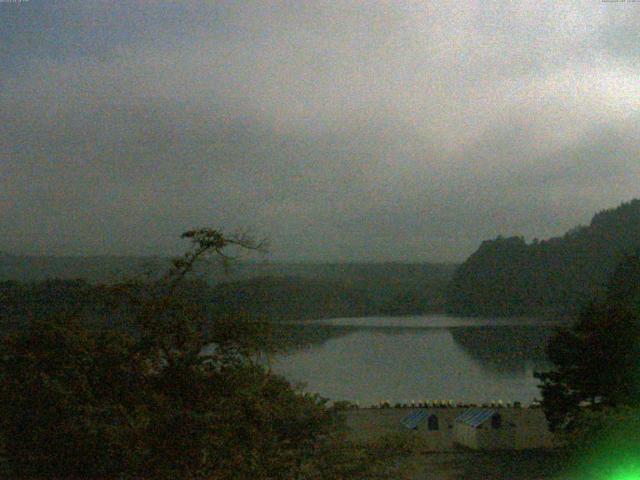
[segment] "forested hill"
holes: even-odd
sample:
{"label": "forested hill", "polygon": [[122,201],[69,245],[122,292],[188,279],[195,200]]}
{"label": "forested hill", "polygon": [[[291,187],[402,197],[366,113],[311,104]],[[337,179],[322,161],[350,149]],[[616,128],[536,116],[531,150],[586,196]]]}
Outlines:
{"label": "forested hill", "polygon": [[[201,301],[214,306],[217,313],[243,312],[253,316],[278,320],[299,320],[343,316],[415,314],[444,311],[446,287],[454,272],[456,265],[434,264],[375,263],[339,263],[315,264],[255,263],[246,262],[233,265],[228,275],[215,268],[210,272],[203,267],[195,274],[200,281],[193,284]],[[160,272],[168,265],[168,259],[156,258],[97,257],[73,258],[0,256],[0,321],[13,321],[30,314],[44,315],[61,310],[67,305],[83,308],[95,314],[99,284],[112,282],[148,270]]]}
{"label": "forested hill", "polygon": [[608,279],[624,256],[636,253],[640,248],[640,200],[635,199],[614,209],[602,211],[596,214],[589,225],[572,229],[563,236],[527,244],[522,237],[499,238],[483,242],[478,250],[457,269],[447,291],[447,310],[451,313],[469,315],[518,315],[577,312],[586,302],[603,297]]}

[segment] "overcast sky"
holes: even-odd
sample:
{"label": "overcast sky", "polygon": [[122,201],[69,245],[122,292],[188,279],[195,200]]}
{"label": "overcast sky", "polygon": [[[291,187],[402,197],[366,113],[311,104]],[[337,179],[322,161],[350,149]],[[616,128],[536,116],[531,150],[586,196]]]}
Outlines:
{"label": "overcast sky", "polygon": [[460,261],[475,250],[482,240],[501,235],[547,238],[589,221],[594,212],[640,196],[640,4],[587,1],[303,1],[273,2],[39,1],[5,2],[0,3],[0,250],[38,254],[174,254],[184,249],[178,234],[191,227],[248,228],[270,239],[273,258],[292,260],[357,260]]}

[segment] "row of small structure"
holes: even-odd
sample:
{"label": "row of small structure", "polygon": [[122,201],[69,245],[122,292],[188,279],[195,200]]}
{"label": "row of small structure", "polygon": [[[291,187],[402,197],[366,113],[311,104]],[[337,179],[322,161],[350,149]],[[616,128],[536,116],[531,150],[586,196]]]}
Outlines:
{"label": "row of small structure", "polygon": [[[388,401],[381,401],[368,407],[362,408],[384,409],[393,408],[523,408],[522,403],[517,401],[505,403],[501,400],[482,403],[474,403],[454,402],[451,400],[424,400],[418,401],[412,400],[409,402],[400,402],[392,403]],[[359,402],[349,403],[348,408],[352,408],[357,409],[361,408]],[[539,408],[541,404],[534,402],[527,407],[530,408]]]}
{"label": "row of small structure", "polygon": [[417,437],[426,451],[440,452],[453,451],[460,446],[478,450],[518,450],[544,448],[552,448],[559,445],[559,441],[549,429],[545,413],[538,405],[523,406],[517,402],[504,404],[498,401],[480,406],[462,403],[421,401],[413,403],[415,408],[411,408],[411,402],[398,404],[400,408],[393,408],[390,402],[381,402],[371,408],[358,408],[356,404],[351,411],[344,413],[353,438],[368,440],[377,436],[392,433],[398,433]]}

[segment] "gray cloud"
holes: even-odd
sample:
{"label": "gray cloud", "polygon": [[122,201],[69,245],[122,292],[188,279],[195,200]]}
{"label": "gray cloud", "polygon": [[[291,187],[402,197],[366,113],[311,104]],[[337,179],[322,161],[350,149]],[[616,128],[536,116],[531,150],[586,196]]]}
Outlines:
{"label": "gray cloud", "polygon": [[11,42],[1,52],[4,71],[0,84],[0,249],[42,253],[171,253],[179,250],[178,233],[194,225],[222,226],[229,229],[250,227],[271,239],[276,259],[461,260],[485,238],[507,233],[545,238],[587,221],[595,211],[638,196],[640,83],[637,77],[638,51],[633,27],[640,18],[640,6],[589,1],[574,3],[435,2],[294,2],[208,5],[199,2],[119,4],[74,1],[57,10],[34,3],[1,4],[0,35]]}

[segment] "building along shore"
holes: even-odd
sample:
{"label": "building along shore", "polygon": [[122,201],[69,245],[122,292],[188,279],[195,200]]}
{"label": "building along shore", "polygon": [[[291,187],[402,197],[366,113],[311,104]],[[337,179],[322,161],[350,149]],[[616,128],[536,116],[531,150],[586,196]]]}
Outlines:
{"label": "building along shore", "polygon": [[[499,425],[488,423],[478,425],[472,428],[485,429],[478,434],[478,438],[489,429],[499,430],[505,434],[502,441],[494,444],[474,442],[467,425],[462,425],[462,421],[455,420],[470,409],[459,407],[440,408],[358,408],[346,410],[344,414],[352,439],[359,441],[369,441],[388,434],[402,434],[418,436],[426,452],[448,452],[457,450],[461,447],[476,449],[508,449],[512,450],[545,449],[557,447],[559,443],[555,435],[550,431],[542,408],[522,408],[504,407],[493,409],[499,416]],[[401,422],[419,410],[422,418],[413,428],[409,428]]]}

